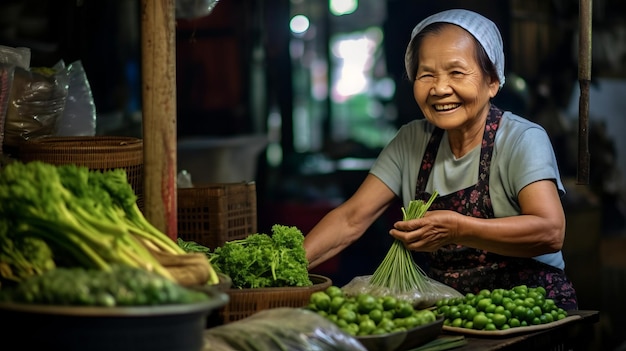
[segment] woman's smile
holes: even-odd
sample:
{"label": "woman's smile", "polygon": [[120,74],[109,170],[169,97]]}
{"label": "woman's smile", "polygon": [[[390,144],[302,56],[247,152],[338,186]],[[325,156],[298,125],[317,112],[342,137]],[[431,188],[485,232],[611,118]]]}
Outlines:
{"label": "woman's smile", "polygon": [[459,103],[451,103],[449,104],[434,104],[433,107],[436,111],[440,112],[444,112],[448,111],[453,110],[461,106],[461,104]]}

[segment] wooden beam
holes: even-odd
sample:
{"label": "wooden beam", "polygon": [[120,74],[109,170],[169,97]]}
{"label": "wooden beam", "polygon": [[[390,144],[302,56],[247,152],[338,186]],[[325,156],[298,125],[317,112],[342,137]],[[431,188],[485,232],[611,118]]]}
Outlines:
{"label": "wooden beam", "polygon": [[578,75],[580,88],[579,109],[578,157],[577,178],[578,184],[589,184],[589,170],[590,156],[588,147],[589,127],[589,91],[591,79],[592,39],[592,0],[580,0],[579,5],[579,66]]}
{"label": "wooden beam", "polygon": [[141,24],[142,34],[141,38],[142,60],[142,105],[144,160],[144,196],[145,202],[144,215],[153,225],[173,239],[177,238],[176,176],[177,172],[176,147],[176,97],[175,0],[141,0]]}

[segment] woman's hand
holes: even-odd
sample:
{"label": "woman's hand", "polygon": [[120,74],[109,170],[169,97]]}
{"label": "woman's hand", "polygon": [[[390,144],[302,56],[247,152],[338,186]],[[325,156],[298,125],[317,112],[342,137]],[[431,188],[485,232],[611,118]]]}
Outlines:
{"label": "woman's hand", "polygon": [[415,251],[432,252],[443,246],[454,244],[470,247],[508,256],[521,257],[532,257],[544,254],[556,252],[562,248],[565,234],[565,217],[556,186],[553,181],[545,180],[529,184],[520,191],[518,198],[521,209],[521,215],[487,219],[463,215],[453,211],[443,210],[428,211],[423,218],[407,221],[396,222],[390,231],[390,235],[402,241],[408,249]]}
{"label": "woman's hand", "polygon": [[443,210],[427,211],[424,217],[407,221],[399,221],[394,224],[394,228],[390,230],[390,234],[395,238],[403,242],[407,248],[413,251],[432,252],[443,246],[454,243],[458,233],[459,223],[465,216],[453,211]]}

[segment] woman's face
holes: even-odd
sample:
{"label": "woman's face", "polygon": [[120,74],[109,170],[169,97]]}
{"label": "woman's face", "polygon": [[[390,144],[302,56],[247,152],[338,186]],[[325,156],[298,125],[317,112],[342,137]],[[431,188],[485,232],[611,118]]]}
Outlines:
{"label": "woman's face", "polygon": [[413,89],[415,98],[426,119],[435,125],[443,129],[450,130],[471,128],[475,124],[481,124],[489,109],[489,101],[497,93],[499,86],[498,81],[492,81],[484,75],[476,59],[476,50],[474,38],[465,30],[455,25],[450,24],[442,27],[440,31],[427,34],[424,38],[418,51],[418,63],[416,78]]}

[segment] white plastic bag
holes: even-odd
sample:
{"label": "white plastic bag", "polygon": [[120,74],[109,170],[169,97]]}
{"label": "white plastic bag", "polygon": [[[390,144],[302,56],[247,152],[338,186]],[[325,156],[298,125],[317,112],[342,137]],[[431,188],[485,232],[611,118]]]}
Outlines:
{"label": "white plastic bag", "polygon": [[370,284],[371,275],[359,276],[354,278],[348,283],[342,287],[345,295],[352,296],[356,296],[360,293],[367,293],[377,297],[388,296],[393,296],[401,300],[411,302],[415,308],[423,309],[434,306],[438,300],[446,298],[463,297],[461,293],[451,287],[426,276],[427,287],[421,291],[416,290],[405,292],[392,291],[390,288],[380,287]]}
{"label": "white plastic bag", "polygon": [[366,351],[363,345],[355,338],[341,330],[337,325],[317,313],[301,308],[280,307],[260,311],[247,318],[227,324],[207,329],[204,333],[205,346],[204,351],[272,351],[276,350],[291,351]]}

